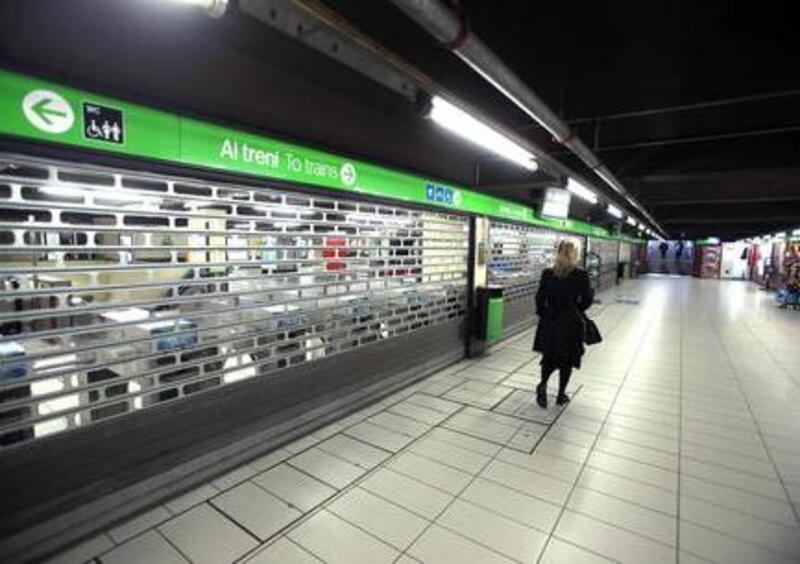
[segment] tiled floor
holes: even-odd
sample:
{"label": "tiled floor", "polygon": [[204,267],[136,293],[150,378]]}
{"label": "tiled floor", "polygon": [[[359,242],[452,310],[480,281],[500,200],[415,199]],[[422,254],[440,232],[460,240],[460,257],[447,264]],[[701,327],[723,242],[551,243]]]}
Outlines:
{"label": "tiled floor", "polygon": [[[800,562],[800,396],[799,313],[774,309],[768,295],[745,283],[662,278],[636,281],[610,293],[595,314],[606,341],[590,351],[572,384],[573,401],[564,411],[539,409],[532,401],[539,365],[530,350],[531,332],[504,342],[479,362],[461,362],[400,393],[111,529],[58,557],[55,562],[149,563],[195,562],[302,563],[536,563],[540,564],[702,562],[770,564]],[[639,300],[639,304],[614,301],[614,294]]]}

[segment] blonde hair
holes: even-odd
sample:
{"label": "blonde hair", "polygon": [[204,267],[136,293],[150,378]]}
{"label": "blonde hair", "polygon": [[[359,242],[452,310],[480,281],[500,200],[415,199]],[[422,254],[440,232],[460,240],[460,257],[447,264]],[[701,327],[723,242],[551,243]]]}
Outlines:
{"label": "blonde hair", "polygon": [[567,276],[577,267],[578,257],[578,245],[573,241],[568,239],[560,241],[557,247],[557,252],[553,270],[556,277],[563,278]]}

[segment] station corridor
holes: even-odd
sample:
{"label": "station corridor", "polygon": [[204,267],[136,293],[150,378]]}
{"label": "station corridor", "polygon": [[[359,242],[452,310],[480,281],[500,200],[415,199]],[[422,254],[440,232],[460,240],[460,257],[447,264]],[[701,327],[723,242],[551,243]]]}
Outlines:
{"label": "station corridor", "polygon": [[776,309],[770,296],[753,284],[668,277],[647,277],[606,292],[592,312],[606,340],[590,350],[571,384],[572,401],[562,412],[555,409],[551,387],[549,410],[543,411],[534,403],[533,390],[538,378],[538,362],[530,350],[532,330],[500,343],[482,360],[460,362],[384,400],[120,524],[53,559],[58,563],[314,563],[511,563],[570,564],[616,562],[635,563],[788,563],[800,561],[800,363],[796,351],[800,318],[796,312]]}

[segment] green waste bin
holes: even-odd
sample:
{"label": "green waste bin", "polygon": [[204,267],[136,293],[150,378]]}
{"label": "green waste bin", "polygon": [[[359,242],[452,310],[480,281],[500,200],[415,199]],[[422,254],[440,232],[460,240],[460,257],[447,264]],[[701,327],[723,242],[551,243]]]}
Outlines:
{"label": "green waste bin", "polygon": [[503,291],[502,287],[488,287],[488,304],[486,332],[486,339],[488,343],[498,342],[503,337],[503,326],[504,304]]}

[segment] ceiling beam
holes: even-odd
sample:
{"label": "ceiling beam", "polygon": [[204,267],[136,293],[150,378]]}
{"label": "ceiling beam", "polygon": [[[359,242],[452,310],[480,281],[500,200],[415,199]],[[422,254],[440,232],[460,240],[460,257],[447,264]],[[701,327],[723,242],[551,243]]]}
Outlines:
{"label": "ceiling beam", "polygon": [[792,214],[780,216],[753,216],[752,214],[735,217],[715,217],[711,216],[705,217],[689,217],[659,218],[660,222],[666,225],[692,225],[715,224],[740,224],[745,225],[756,222],[767,224],[784,224],[788,225],[797,224],[799,219],[796,214]]}
{"label": "ceiling beam", "polygon": [[688,111],[693,111],[747,103],[757,102],[779,98],[800,96],[800,90],[792,89],[728,98],[696,103],[656,108],[651,108],[594,116],[578,118],[568,120],[568,124],[592,123],[598,121],[604,121],[620,119],[644,117]]}
{"label": "ceiling beam", "polygon": [[793,202],[800,201],[800,193],[793,195],[771,196],[739,196],[717,197],[710,196],[706,197],[680,198],[667,198],[647,199],[645,194],[639,193],[640,198],[650,207],[658,207],[713,204],[747,204],[778,203]]}

